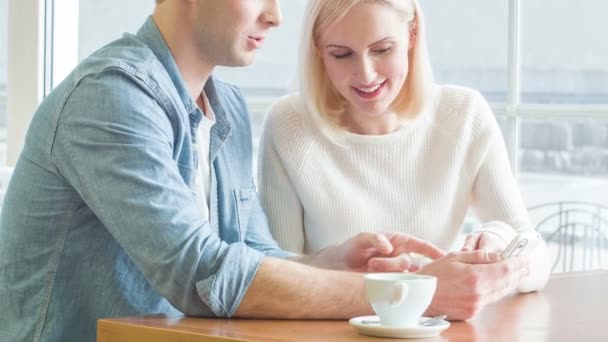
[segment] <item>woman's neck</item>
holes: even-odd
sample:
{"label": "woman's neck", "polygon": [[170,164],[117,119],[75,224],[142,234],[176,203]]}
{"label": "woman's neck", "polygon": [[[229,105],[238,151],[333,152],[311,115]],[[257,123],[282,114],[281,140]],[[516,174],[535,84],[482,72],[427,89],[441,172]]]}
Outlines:
{"label": "woman's neck", "polygon": [[395,112],[387,112],[374,117],[361,114],[358,115],[351,112],[346,112],[342,117],[341,126],[349,132],[362,135],[382,135],[391,133],[397,131],[402,125],[402,120]]}

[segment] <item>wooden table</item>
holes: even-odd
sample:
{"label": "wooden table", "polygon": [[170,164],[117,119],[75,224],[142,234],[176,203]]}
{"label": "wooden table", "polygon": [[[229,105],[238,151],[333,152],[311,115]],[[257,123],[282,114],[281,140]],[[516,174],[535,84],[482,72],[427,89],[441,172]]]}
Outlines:
{"label": "wooden table", "polygon": [[[438,337],[426,339],[419,341],[530,341],[534,342],[551,341],[608,341],[608,271],[591,271],[586,272],[555,274],[542,292],[510,297],[485,309],[473,320],[454,323]],[[202,319],[198,318],[149,316],[113,319],[103,319],[98,321],[98,342],[135,342],[139,341],[154,342],[177,341],[181,342],[210,341],[368,341],[376,342],[397,340],[362,336],[345,321],[295,321],[228,319]]]}

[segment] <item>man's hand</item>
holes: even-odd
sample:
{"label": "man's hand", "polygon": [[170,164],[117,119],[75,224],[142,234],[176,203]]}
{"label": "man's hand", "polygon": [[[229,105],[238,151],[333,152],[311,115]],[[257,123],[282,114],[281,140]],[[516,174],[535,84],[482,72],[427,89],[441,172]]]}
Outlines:
{"label": "man's hand", "polygon": [[402,233],[374,233],[364,232],[357,235],[336,246],[330,247],[321,251],[315,256],[308,257],[305,262],[319,267],[361,272],[389,272],[414,271],[418,269],[410,253],[416,253],[435,260],[446,255],[442,250],[430,243]]}
{"label": "man's hand", "polygon": [[430,316],[446,314],[450,320],[463,320],[471,318],[489,304],[493,303],[514,292],[522,278],[526,277],[529,272],[529,261],[525,258],[516,257],[500,260],[499,253],[489,253],[483,250],[469,252],[451,253],[444,257],[423,267],[418,273],[436,276],[438,278],[437,287],[433,300],[425,315]]}
{"label": "man's hand", "polygon": [[469,234],[466,238],[463,246],[461,250],[463,252],[479,250],[483,250],[487,252],[502,252],[506,248],[507,244],[500,236],[495,233],[481,231],[483,232],[474,232]]}

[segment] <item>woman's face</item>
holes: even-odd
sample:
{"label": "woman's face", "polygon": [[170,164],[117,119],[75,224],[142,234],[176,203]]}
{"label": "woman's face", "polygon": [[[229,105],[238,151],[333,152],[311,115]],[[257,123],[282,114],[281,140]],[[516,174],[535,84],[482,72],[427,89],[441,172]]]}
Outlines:
{"label": "woman's face", "polygon": [[408,54],[410,35],[408,26],[403,17],[396,10],[385,5],[369,3],[362,3],[352,8],[344,18],[320,33],[317,49],[323,61],[329,77],[338,91],[351,104],[348,113],[351,119],[361,124],[381,120],[401,90],[408,73]]}

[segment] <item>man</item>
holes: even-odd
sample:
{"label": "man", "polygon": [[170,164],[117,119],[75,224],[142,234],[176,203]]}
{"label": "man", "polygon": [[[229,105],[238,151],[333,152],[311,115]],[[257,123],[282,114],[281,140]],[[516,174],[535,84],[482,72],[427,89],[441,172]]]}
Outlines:
{"label": "man", "polygon": [[[214,79],[210,74],[216,65],[239,66],[250,64],[269,29],[281,23],[277,0],[158,0],[153,14],[135,36],[129,34],[94,53],[82,63],[44,100],[34,117],[7,192],[0,227],[0,332],[9,341],[94,341],[97,318],[157,313],[225,317],[344,318],[373,312],[365,300],[362,275],[351,271],[398,271],[410,269],[409,251],[440,259],[420,271],[440,276],[437,296],[428,312],[447,313],[451,319],[468,319],[486,303],[510,293],[527,271],[527,263],[518,259],[497,262],[497,255],[475,252],[442,256],[442,252],[430,244],[399,234],[361,234],[344,243],[311,256],[296,256],[280,250],[270,235],[252,183],[250,128],[244,100],[238,89]],[[516,269],[515,276],[497,281],[507,268]],[[493,274],[493,278],[484,278],[484,272]]]}

